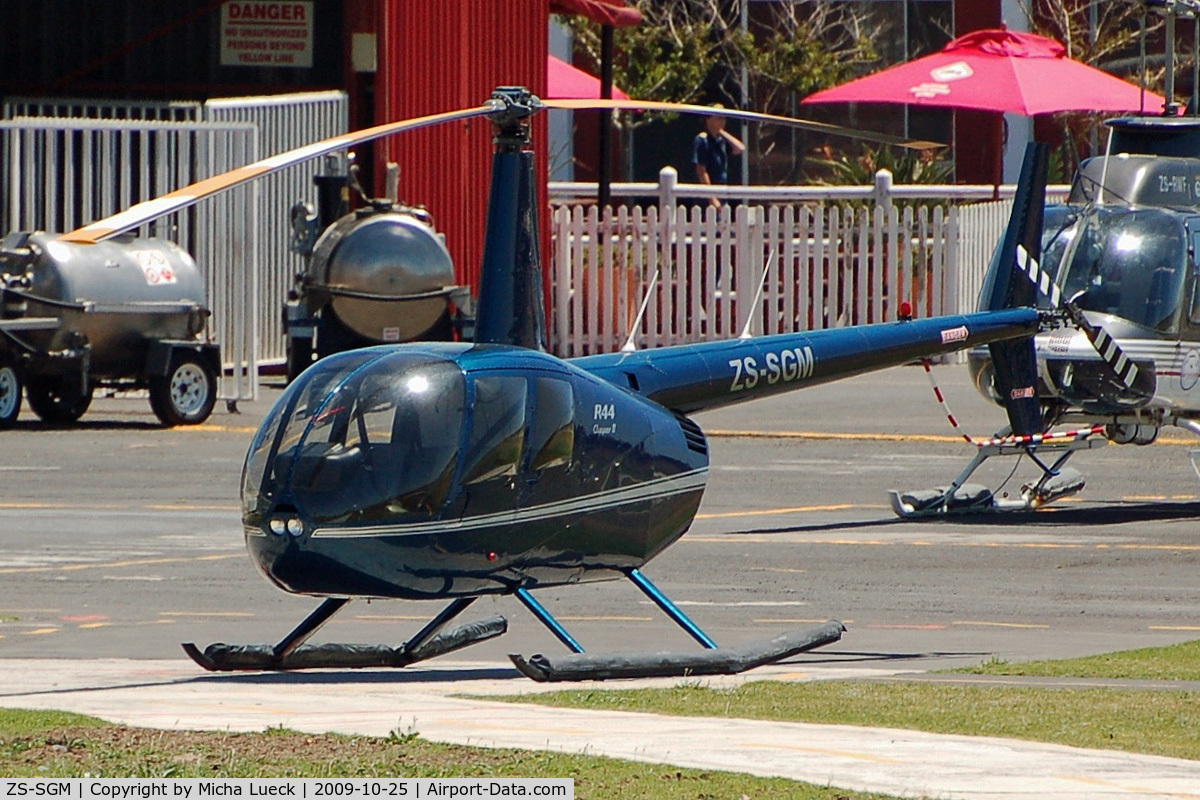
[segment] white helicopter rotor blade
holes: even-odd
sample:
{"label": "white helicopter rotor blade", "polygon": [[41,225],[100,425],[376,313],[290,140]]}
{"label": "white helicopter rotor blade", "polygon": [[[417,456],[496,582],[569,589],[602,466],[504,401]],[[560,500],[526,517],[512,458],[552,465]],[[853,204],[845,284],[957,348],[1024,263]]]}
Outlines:
{"label": "white helicopter rotor blade", "polygon": [[835,135],[853,138],[910,149],[923,150],[946,147],[941,143],[908,139],[820,122],[770,114],[700,105],[641,100],[573,99],[542,99],[544,107],[571,110],[609,110],[649,111],[711,115],[718,114],[726,118],[780,124]]}
{"label": "white helicopter rotor blade", "polygon": [[57,237],[61,241],[80,243],[96,243],[141,226],[163,215],[184,209],[206,198],[256,178],[327,153],[400,132],[458,120],[463,120],[496,112],[503,105],[495,101],[489,101],[481,106],[393,122],[334,137],[287,151],[203,180],[148,201],[137,204],[124,211]]}

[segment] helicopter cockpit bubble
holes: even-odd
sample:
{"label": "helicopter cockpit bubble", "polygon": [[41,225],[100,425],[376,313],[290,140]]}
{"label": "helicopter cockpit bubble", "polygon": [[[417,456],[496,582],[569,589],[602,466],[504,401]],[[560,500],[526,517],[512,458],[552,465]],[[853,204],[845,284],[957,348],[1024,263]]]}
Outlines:
{"label": "helicopter cockpit bubble", "polygon": [[292,507],[311,524],[353,524],[431,517],[441,510],[448,496],[459,449],[465,402],[465,379],[459,366],[441,354],[371,348],[325,358],[301,375],[282,396],[256,436],[246,462],[243,486],[243,504],[247,524],[259,525],[259,516],[278,506]]}
{"label": "helicopter cockpit bubble", "polygon": [[1187,233],[1181,217],[1166,210],[1151,208],[1137,209],[1097,208],[1080,220],[1073,251],[1066,255],[1064,295],[1073,298],[1082,309],[1114,315],[1164,335],[1178,330],[1183,285],[1187,275]]}

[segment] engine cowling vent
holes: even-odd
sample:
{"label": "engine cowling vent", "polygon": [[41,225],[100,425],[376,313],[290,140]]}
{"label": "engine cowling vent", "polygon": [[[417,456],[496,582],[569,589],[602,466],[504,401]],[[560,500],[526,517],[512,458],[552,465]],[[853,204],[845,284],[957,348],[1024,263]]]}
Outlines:
{"label": "engine cowling vent", "polygon": [[692,451],[704,456],[708,456],[708,449],[707,440],[702,430],[697,423],[685,416],[677,415],[677,419],[686,440],[687,446]]}

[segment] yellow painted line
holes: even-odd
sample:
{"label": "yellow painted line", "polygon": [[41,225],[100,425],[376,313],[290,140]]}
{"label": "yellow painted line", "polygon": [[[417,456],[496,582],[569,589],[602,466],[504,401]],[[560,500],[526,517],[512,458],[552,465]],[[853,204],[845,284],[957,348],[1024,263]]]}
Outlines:
{"label": "yellow painted line", "polygon": [[697,514],[695,519],[715,519],[765,516],[823,511],[837,511],[858,508],[866,508],[881,509],[891,507],[884,505],[833,504],[835,505],[821,505],[738,512],[727,512],[708,514]]}
{"label": "yellow painted line", "polygon": [[1156,796],[1178,798],[1182,798],[1186,800],[1194,800],[1200,796],[1192,793],[1185,793],[1165,792],[1160,789],[1147,787],[1123,785],[1101,779],[1081,776],[1063,775],[1057,775],[1058,779],[1091,785],[1111,788],[1130,793],[1139,793]]}
{"label": "yellow painted line", "polygon": [[1112,545],[1113,548],[1125,550],[1173,551],[1178,550],[1195,551],[1200,550],[1200,544],[1196,545],[1170,544],[1134,544],[1118,544]]}
{"label": "yellow painted line", "polygon": [[151,510],[194,511],[210,510],[239,512],[241,507],[234,505],[201,505],[179,504],[149,504],[138,506],[132,506],[125,504],[87,503],[89,504],[56,502],[13,502],[0,502],[0,509],[21,510]]}
{"label": "yellow painted line", "polygon": [[1149,626],[1149,630],[1170,631],[1182,631],[1189,632],[1200,631],[1200,626]]}
{"label": "yellow painted line", "polygon": [[85,623],[78,626],[81,629],[92,629],[111,626],[114,623],[106,622],[95,622],[91,623]]}
{"label": "yellow painted line", "polygon": [[246,557],[243,553],[231,554],[213,555],[190,558],[167,558],[141,559],[113,562],[102,562],[80,563],[50,566],[9,568],[0,569],[0,574],[19,574],[42,573],[62,571],[78,571],[90,569],[106,569],[136,566],[182,563],[199,560],[217,560]]}
{"label": "yellow painted line", "polygon": [[58,632],[59,628],[55,627],[50,627],[48,628],[40,628],[22,632],[25,635],[41,635],[50,634]]}
{"label": "yellow painted line", "polygon": [[[756,430],[715,429],[703,431],[710,438],[764,438],[841,441],[896,442],[950,443],[968,445],[960,435],[911,434],[872,432],[773,431]],[[1200,440],[1194,438],[1161,436],[1154,444],[1161,444],[1171,446],[1188,446],[1200,448]],[[989,434],[974,438],[983,439],[991,438]]]}
{"label": "yellow painted line", "polygon": [[1200,499],[1200,496],[1193,494],[1174,494],[1172,495],[1128,495],[1123,497],[1122,500],[1133,501],[1166,501],[1170,500],[1185,501]]}
{"label": "yellow painted line", "polygon": [[[752,623],[757,624],[819,624],[831,621],[826,617],[821,618],[767,618],[751,619]],[[850,619],[838,620],[846,625],[854,624],[856,620]]]}
{"label": "yellow painted line", "polygon": [[151,510],[211,511],[241,511],[240,507],[235,505],[209,505],[187,504],[151,504],[142,506],[141,508]]}
{"label": "yellow painted line", "polygon": [[204,433],[208,432],[250,434],[256,433],[259,429],[258,427],[248,426],[218,425],[215,424],[211,425],[206,424],[197,426],[180,426],[172,429],[172,432],[185,433]]}
{"label": "yellow painted line", "polygon": [[922,442],[966,444],[961,436],[916,434],[859,433],[843,432],[787,431],[766,431],[717,429],[703,431],[707,437],[742,438],[772,438],[814,440],[888,442]]}
{"label": "yellow painted line", "polygon": [[476,729],[489,730],[517,731],[540,734],[586,735],[592,735],[597,732],[593,729],[572,729],[531,727],[493,724],[465,721],[458,721],[459,726]]}
{"label": "yellow painted line", "polygon": [[1009,622],[979,621],[964,620],[951,622],[951,626],[971,626],[994,627],[1024,629],[1047,629],[1051,626],[1044,624],[1020,623]]}
{"label": "yellow painted line", "polygon": [[722,536],[686,536],[680,539],[681,543],[706,543],[735,544],[774,542],[788,544],[831,545],[843,546],[920,547],[936,546],[951,548],[970,548],[1072,550],[1078,551],[1116,549],[1132,551],[1200,551],[1200,544],[1139,544],[1133,543],[1119,544],[1099,543],[1093,544],[1040,542],[1017,542],[987,541],[975,542],[953,541],[948,542],[906,541],[893,541],[869,539],[782,538],[765,535],[747,535],[729,534]]}
{"label": "yellow painted line", "polygon": [[762,749],[777,749],[836,756],[877,763],[894,764],[907,764],[911,762],[849,751],[771,743],[748,743],[743,746]]}

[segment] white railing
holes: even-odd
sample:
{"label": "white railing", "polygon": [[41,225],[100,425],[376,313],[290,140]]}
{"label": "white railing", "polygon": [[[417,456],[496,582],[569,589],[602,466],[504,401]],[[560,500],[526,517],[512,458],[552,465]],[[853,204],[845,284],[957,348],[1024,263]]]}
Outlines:
{"label": "white railing", "polygon": [[[6,231],[68,231],[209,176],[258,159],[258,136],[254,126],[242,123],[169,122],[142,120],[43,118],[28,117],[0,120],[0,134],[5,159],[0,169],[8,182],[3,223]],[[171,239],[193,255],[205,278],[207,302],[212,311],[207,331],[220,345],[223,359],[233,372],[220,382],[220,397],[231,400],[250,399],[256,395],[258,352],[253,323],[258,297],[256,274],[259,245],[257,189],[253,184],[237,188],[209,203],[159,218],[135,232],[139,235]]]}
{"label": "white railing", "polygon": [[[588,189],[589,184],[553,184],[551,348],[563,357],[612,351],[630,342],[638,348],[735,337],[748,330],[754,334],[790,332],[896,320],[904,302],[918,318],[973,310],[991,254],[1004,228],[1012,199],[992,200],[997,195],[1010,198],[1015,187],[893,186],[890,174],[881,171],[872,187],[718,187],[677,184],[673,169],[666,168],[657,183],[613,184],[614,196],[658,197],[658,205],[617,207],[600,217],[596,206],[562,201]],[[680,199],[713,197],[742,201],[736,208],[677,205]],[[1055,186],[1048,195],[1058,200],[1068,187]],[[969,198],[988,202],[959,206]]]}
{"label": "white railing", "polygon": [[[8,99],[0,110],[0,171],[5,192],[0,198],[0,221],[6,231],[25,230],[67,231],[193,182],[273,154],[347,131],[347,97],[339,91],[211,100],[205,103],[60,99],[40,100]],[[212,329],[231,377],[221,383],[223,399],[251,399],[257,396],[259,363],[284,360],[280,312],[295,273],[304,263],[287,249],[288,211],[295,201],[315,199],[312,178],[320,164],[310,161],[152,223],[138,233],[171,238],[193,254],[206,279]]]}

